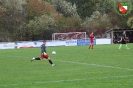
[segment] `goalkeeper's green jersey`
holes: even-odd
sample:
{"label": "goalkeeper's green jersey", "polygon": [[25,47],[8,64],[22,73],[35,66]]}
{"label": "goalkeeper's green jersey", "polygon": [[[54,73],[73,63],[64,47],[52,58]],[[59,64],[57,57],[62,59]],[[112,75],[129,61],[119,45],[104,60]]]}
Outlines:
{"label": "goalkeeper's green jersey", "polygon": [[126,39],[126,34],[123,34],[122,37],[122,41],[125,41]]}

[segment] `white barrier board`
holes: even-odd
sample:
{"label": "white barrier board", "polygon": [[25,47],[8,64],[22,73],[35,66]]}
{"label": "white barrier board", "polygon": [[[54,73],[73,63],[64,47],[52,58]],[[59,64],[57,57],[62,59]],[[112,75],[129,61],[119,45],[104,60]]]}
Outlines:
{"label": "white barrier board", "polygon": [[66,40],[66,46],[77,46],[77,40]]}
{"label": "white barrier board", "polygon": [[47,41],[46,46],[65,46],[65,41]]}
{"label": "white barrier board", "polygon": [[[41,41],[20,41],[22,42],[17,42],[16,46],[15,43],[16,42],[6,42],[0,43],[0,49],[8,49],[23,48],[30,48],[39,47],[44,43]],[[77,46],[78,41],[77,43],[78,40],[73,40],[59,41],[58,40],[54,41],[50,40],[52,41],[47,41],[46,46]],[[101,39],[96,39],[96,45],[103,44],[111,44],[111,39],[103,38]]]}
{"label": "white barrier board", "polygon": [[17,48],[33,48],[33,42],[20,42],[22,43],[17,43]]}
{"label": "white barrier board", "polygon": [[[28,48],[39,47],[44,43],[39,41],[34,41],[32,42],[18,42],[17,44],[17,48]],[[47,41],[46,44],[46,46],[65,46],[65,41]]]}
{"label": "white barrier board", "polygon": [[0,43],[0,49],[14,49],[15,47],[15,43],[13,42],[3,42],[5,43]]}
{"label": "white barrier board", "polygon": [[111,39],[105,39],[107,38],[103,39],[96,39],[96,45],[101,44],[111,44]]}

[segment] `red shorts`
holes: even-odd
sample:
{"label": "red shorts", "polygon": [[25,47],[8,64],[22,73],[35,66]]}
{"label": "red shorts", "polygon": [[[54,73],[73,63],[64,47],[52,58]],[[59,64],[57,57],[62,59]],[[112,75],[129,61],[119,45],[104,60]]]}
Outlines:
{"label": "red shorts", "polygon": [[48,53],[47,55],[41,54],[40,58],[42,59],[46,58],[47,60],[49,57]]}
{"label": "red shorts", "polygon": [[93,39],[90,39],[90,43],[93,43],[94,42]]}

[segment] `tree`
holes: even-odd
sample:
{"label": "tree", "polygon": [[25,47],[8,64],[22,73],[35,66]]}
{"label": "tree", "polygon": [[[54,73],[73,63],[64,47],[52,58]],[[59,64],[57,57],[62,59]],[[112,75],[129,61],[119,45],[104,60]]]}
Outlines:
{"label": "tree", "polygon": [[128,27],[133,28],[133,17],[130,17],[127,22]]}
{"label": "tree", "polygon": [[19,37],[15,35],[18,34],[18,36],[21,32],[16,33],[17,30],[20,26],[21,25],[25,23],[26,23],[27,20],[26,20],[24,15],[20,13],[10,11],[6,11],[8,12],[5,12],[2,14],[0,20],[1,18],[0,23],[1,25],[0,26],[1,26],[3,31],[8,33],[8,38],[9,36],[11,41],[12,39],[12,41],[17,39],[15,38],[19,38]]}
{"label": "tree", "polygon": [[[34,20],[30,20],[29,24],[27,24],[27,29],[31,31],[30,32],[33,36],[32,35],[32,40],[36,39],[33,37],[38,36],[39,36],[38,39],[41,37],[42,39],[43,35],[46,35],[46,33],[45,32],[55,26],[55,21],[56,23],[55,19],[50,16],[49,16],[46,14],[43,15],[39,17],[35,17],[35,19]],[[47,38],[49,37],[45,36],[45,39],[49,39]],[[49,34],[50,36],[52,35],[50,34]]]}
{"label": "tree", "polygon": [[28,4],[27,5],[27,19],[31,20],[35,19],[33,18],[37,16],[38,17],[44,14],[51,15],[56,19],[58,20],[60,18],[61,14],[58,13],[53,6],[48,3],[44,2],[46,1],[38,0],[29,0]]}
{"label": "tree", "polygon": [[103,14],[103,15],[98,11],[97,11],[93,12],[93,13],[90,17],[86,17],[86,18],[81,25],[82,25],[83,28],[88,29],[86,31],[90,33],[90,32],[94,31],[93,32],[101,33],[99,32],[102,31],[102,33],[106,31],[106,29],[110,27],[110,22],[109,18],[107,14]]}
{"label": "tree", "polygon": [[103,12],[101,13],[106,13],[107,15],[108,11],[109,13],[112,8],[112,5],[109,3],[112,1],[108,0],[65,0],[67,1],[73,3],[71,4],[76,4],[77,8],[77,13],[78,13],[80,17],[84,19],[84,18],[89,17],[91,16],[93,12],[98,11]]}
{"label": "tree", "polygon": [[127,22],[126,24],[127,21],[129,16],[128,15],[126,16],[121,16],[116,13],[115,12],[113,9],[112,11],[108,13],[108,16],[110,20],[111,26],[111,28],[126,28],[127,26]]}
{"label": "tree", "polygon": [[15,12],[23,12],[24,9],[23,6],[26,5],[26,1],[24,0],[4,0],[4,5],[5,3],[4,7],[8,10]]}
{"label": "tree", "polygon": [[1,21],[0,19],[0,25],[1,29],[5,32],[7,32],[8,36],[9,38],[10,36],[10,40],[14,40],[18,38],[18,36],[16,37],[15,38],[16,34],[20,34],[21,32],[16,33],[16,32],[18,28],[21,24],[26,23],[26,21],[25,16],[23,12],[24,12],[24,7],[22,6],[26,5],[26,4],[25,0],[18,0],[20,1],[16,0],[4,0],[2,4],[4,4],[1,6],[5,9],[4,10],[0,17]]}
{"label": "tree", "polygon": [[81,22],[82,20],[78,18],[72,17],[63,17],[58,21],[57,26],[61,32],[69,32],[66,30],[73,31],[68,29],[72,29],[76,31],[78,28],[79,30],[81,26]]}
{"label": "tree", "polygon": [[44,13],[45,9],[45,5],[46,7],[45,2],[38,0],[29,0],[29,2],[27,4],[27,19],[30,20],[34,19],[35,16],[40,16]]}
{"label": "tree", "polygon": [[72,3],[64,1],[65,0],[54,0],[53,2],[56,9],[58,11],[64,15],[66,17],[74,17],[79,18],[79,15],[77,13],[77,9],[76,4],[72,5]]}

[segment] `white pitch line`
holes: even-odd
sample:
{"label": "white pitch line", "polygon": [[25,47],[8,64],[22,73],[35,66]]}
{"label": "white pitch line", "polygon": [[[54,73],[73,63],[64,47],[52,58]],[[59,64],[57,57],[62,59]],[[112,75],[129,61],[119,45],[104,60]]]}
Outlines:
{"label": "white pitch line", "polygon": [[[112,66],[108,66],[95,64],[91,64],[78,62],[70,61],[60,61],[61,62],[73,63],[77,64],[81,64],[85,65],[94,66],[106,68],[118,69],[122,70],[126,70],[133,71],[133,69],[128,68],[124,68]],[[27,57],[20,57],[22,58],[28,58],[28,55]],[[21,56],[12,56],[15,57],[19,57]],[[55,61],[59,61],[59,60],[53,60]]]}
{"label": "white pitch line", "polygon": [[[91,64],[78,62],[68,61],[59,61],[62,62],[70,63],[79,64],[85,65],[94,66],[106,68],[117,69],[124,70],[128,70],[133,71],[133,69],[128,68],[124,68],[112,66],[108,66],[95,64]],[[58,61],[60,60],[56,60],[54,61]]]}
{"label": "white pitch line", "polygon": [[30,83],[22,83],[10,84],[6,84],[0,85],[1,87],[4,86],[8,87],[7,86],[9,87],[10,86],[14,86],[27,85],[40,84],[52,83],[56,83],[67,82],[71,82],[80,81],[84,81],[82,80],[86,81],[89,80],[87,81],[92,80],[96,80],[107,79],[111,79],[116,78],[114,79],[123,78],[133,77],[133,75],[126,75],[124,76],[114,76],[106,77],[94,78],[80,79],[76,79],[66,80],[62,80],[48,81],[43,81]]}

